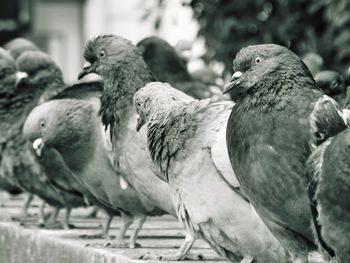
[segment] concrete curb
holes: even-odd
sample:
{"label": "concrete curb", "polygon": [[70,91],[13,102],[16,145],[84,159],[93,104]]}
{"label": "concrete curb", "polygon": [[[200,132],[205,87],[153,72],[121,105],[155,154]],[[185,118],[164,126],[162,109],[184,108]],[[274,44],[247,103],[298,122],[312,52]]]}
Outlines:
{"label": "concrete curb", "polygon": [[0,225],[0,263],[75,263],[79,262],[90,263],[116,263],[120,262],[124,263],[131,262],[143,262],[138,260],[132,260],[124,256],[113,253],[110,253],[102,249],[86,248],[69,239],[60,239],[52,236],[48,233],[44,231],[34,231],[29,229],[25,229],[13,223],[1,222]]}

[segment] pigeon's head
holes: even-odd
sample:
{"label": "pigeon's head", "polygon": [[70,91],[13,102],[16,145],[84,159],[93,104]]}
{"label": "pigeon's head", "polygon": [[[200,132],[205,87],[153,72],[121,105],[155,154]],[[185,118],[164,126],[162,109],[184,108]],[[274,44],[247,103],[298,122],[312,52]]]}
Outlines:
{"label": "pigeon's head", "polygon": [[43,52],[39,51],[27,51],[18,57],[17,61],[17,66],[19,71],[26,72],[30,75],[36,74],[39,71],[48,69],[52,67],[57,67],[57,66],[53,59],[47,54]]}
{"label": "pigeon's head", "polygon": [[326,95],[324,95],[316,102],[313,110],[309,118],[310,128],[310,132],[312,140],[312,144],[316,146],[321,144],[329,138],[334,136],[343,130],[348,128],[349,116],[349,111],[341,108],[334,99]]}
{"label": "pigeon's head", "polygon": [[144,87],[137,91],[134,96],[134,104],[138,117],[136,129],[138,132],[144,124],[148,123],[153,117],[161,115],[165,115],[176,105],[190,102],[195,99],[178,90],[172,87],[166,83],[157,82],[153,82],[148,84]]}
{"label": "pigeon's head", "polygon": [[331,96],[339,94],[343,94],[346,92],[346,88],[345,81],[342,75],[335,71],[322,71],[317,74],[316,73],[315,79],[318,85],[323,91],[326,94]]}
{"label": "pigeon's head", "polygon": [[302,58],[303,61],[306,65],[314,77],[319,71],[320,73],[322,66],[323,68],[324,61],[322,57],[318,54],[313,52],[307,52]]}
{"label": "pigeon's head", "polygon": [[150,36],[152,37],[148,37],[140,41],[137,45],[138,48],[143,55],[143,56],[147,56],[151,55],[152,51],[158,51],[156,50],[160,48],[163,49],[169,49],[167,50],[172,51],[174,50],[170,44],[164,40],[160,38],[155,36]]}
{"label": "pigeon's head", "polygon": [[191,76],[188,72],[186,62],[176,50],[175,48],[171,46],[168,42],[158,37],[153,36],[144,39],[137,44],[138,48],[142,54],[144,60],[148,66],[155,75],[159,81],[171,83],[178,82],[187,81],[191,80]]}
{"label": "pigeon's head", "polygon": [[73,147],[76,143],[89,137],[88,129],[83,128],[88,126],[88,125],[93,109],[91,104],[84,101],[69,99],[63,99],[61,100],[52,100],[44,103],[34,108],[27,118],[23,127],[23,134],[24,138],[32,142],[32,145],[38,156],[40,156],[44,146],[50,147],[54,147],[58,149]]}
{"label": "pigeon's head", "polygon": [[130,61],[134,60],[134,63],[141,59],[142,62],[142,57],[139,51],[130,41],[119,36],[113,35],[101,35],[87,42],[84,51],[84,57],[86,62],[83,68],[78,77],[78,80],[82,78],[86,75],[91,73],[95,73],[99,75],[103,78],[107,78],[111,77],[116,70],[124,65]]}
{"label": "pigeon's head", "polygon": [[4,48],[9,51],[11,56],[15,59],[17,59],[20,55],[26,51],[39,51],[39,49],[35,44],[28,40],[23,38],[17,38],[7,42],[4,46]]}
{"label": "pigeon's head", "polygon": [[26,74],[27,75],[23,77],[30,83],[35,84],[45,82],[49,82],[55,79],[59,79],[63,81],[62,73],[53,59],[47,54],[43,52],[39,51],[26,51],[17,58],[16,62],[17,70]]}
{"label": "pigeon's head", "polygon": [[10,76],[14,76],[14,75],[16,72],[16,65],[14,60],[9,53],[9,52],[2,48],[0,48],[0,80],[2,81],[6,79]]}
{"label": "pigeon's head", "polygon": [[312,79],[311,73],[309,71],[306,66],[298,56],[285,47],[274,44],[265,44],[261,45],[254,45],[241,49],[237,54],[233,64],[234,73],[229,83],[224,92],[225,93],[230,92],[232,98],[237,99],[245,96],[243,95],[254,93],[257,87],[261,85],[264,86],[264,83],[269,83],[272,81],[277,81],[281,78],[293,78],[293,73],[295,78],[305,75]]}

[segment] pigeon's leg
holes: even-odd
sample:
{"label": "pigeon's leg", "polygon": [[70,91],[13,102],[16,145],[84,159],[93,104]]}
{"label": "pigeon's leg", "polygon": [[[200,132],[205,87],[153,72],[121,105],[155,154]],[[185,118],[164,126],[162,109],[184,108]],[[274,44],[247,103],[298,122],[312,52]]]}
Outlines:
{"label": "pigeon's leg", "polygon": [[185,239],[185,241],[175,255],[167,255],[151,254],[149,253],[144,255],[140,257],[140,259],[145,260],[154,260],[171,261],[192,260],[204,260],[203,255],[199,254],[193,254],[189,253],[189,252],[193,245],[196,240],[196,237],[189,231],[187,231]]}
{"label": "pigeon's leg", "polygon": [[62,228],[62,226],[57,220],[58,215],[60,211],[60,208],[56,207],[55,207],[53,212],[50,215],[50,216],[46,222],[45,227],[45,228],[50,229],[55,229]]}
{"label": "pigeon's leg", "polygon": [[39,225],[41,226],[45,226],[46,222],[45,208],[46,202],[44,201],[42,201],[42,203],[40,207],[39,214]]}
{"label": "pigeon's leg", "polygon": [[32,194],[28,194],[26,198],[20,213],[19,214],[12,217],[12,220],[16,221],[20,221],[20,222],[27,218],[29,218],[28,210],[31,203],[34,197],[34,195]]}
{"label": "pigeon's leg", "polygon": [[0,191],[0,207],[4,207],[5,205],[5,199],[6,193],[4,191]]}
{"label": "pigeon's leg", "polygon": [[67,230],[70,229],[75,228],[74,225],[69,224],[70,214],[71,216],[71,210],[73,209],[69,208],[66,208],[66,211],[63,224],[63,228]]}
{"label": "pigeon's leg", "polygon": [[195,259],[199,259],[200,258],[196,255],[195,254],[195,258],[191,258],[191,255],[188,253],[189,251],[192,247],[196,239],[196,238],[193,234],[188,231],[187,231],[185,239],[185,241],[182,245],[179,250],[175,255],[175,260]]}
{"label": "pigeon's leg", "polygon": [[80,238],[85,239],[110,239],[110,236],[108,235],[110,227],[112,221],[114,216],[112,214],[108,214],[108,217],[102,226],[102,233],[91,235],[81,235]]}
{"label": "pigeon's leg", "polygon": [[136,241],[138,234],[144,223],[147,217],[146,215],[143,214],[135,216],[133,221],[134,223],[134,228],[130,236],[129,243],[129,248],[133,248],[140,247],[142,246],[135,242]]}
{"label": "pigeon's leg", "polygon": [[110,226],[114,216],[113,215],[109,215],[105,223],[103,224],[102,229],[102,237],[106,239],[110,238],[108,234],[109,232]]}
{"label": "pigeon's leg", "polygon": [[28,210],[32,201],[34,197],[34,195],[33,194],[29,194],[27,197],[27,198],[22,209],[22,211],[21,215],[24,217],[28,217]]}
{"label": "pigeon's leg", "polygon": [[124,240],[125,234],[131,224],[132,224],[133,220],[133,216],[131,215],[129,215],[123,212],[121,212],[122,224],[118,234],[114,240],[112,240],[114,241],[104,246],[106,247],[117,248],[127,248],[129,247],[129,243]]}

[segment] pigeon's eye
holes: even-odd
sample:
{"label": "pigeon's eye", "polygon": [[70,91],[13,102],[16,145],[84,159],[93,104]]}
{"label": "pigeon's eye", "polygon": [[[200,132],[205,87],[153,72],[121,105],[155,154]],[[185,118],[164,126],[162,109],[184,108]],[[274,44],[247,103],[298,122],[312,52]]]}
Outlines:
{"label": "pigeon's eye", "polygon": [[103,58],[104,56],[105,58],[106,53],[103,49],[101,52],[100,50],[99,57]]}
{"label": "pigeon's eye", "polygon": [[137,105],[140,109],[141,106],[141,103],[139,102],[138,101]]}
{"label": "pigeon's eye", "polygon": [[258,64],[261,62],[261,58],[260,57],[256,57],[258,58],[255,58],[255,63]]}
{"label": "pigeon's eye", "polygon": [[337,88],[338,86],[338,82],[335,80],[334,79],[331,83],[331,87],[333,88]]}
{"label": "pigeon's eye", "polygon": [[41,121],[40,124],[40,126],[44,128],[46,125],[45,121]]}

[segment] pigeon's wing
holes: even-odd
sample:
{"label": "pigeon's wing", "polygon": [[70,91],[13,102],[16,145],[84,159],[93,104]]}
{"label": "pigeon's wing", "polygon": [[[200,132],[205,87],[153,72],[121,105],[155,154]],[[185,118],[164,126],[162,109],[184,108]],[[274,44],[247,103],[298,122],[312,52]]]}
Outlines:
{"label": "pigeon's wing", "polygon": [[19,133],[17,137],[9,141],[2,157],[1,169],[1,173],[6,175],[9,180],[29,192],[38,196],[50,205],[60,207],[62,207],[64,203],[64,199],[54,187],[49,182],[43,172],[42,168],[36,159],[35,155],[32,151],[30,146],[21,138],[21,133]]}
{"label": "pigeon's wing", "polygon": [[[232,108],[234,104],[230,102],[225,103],[217,103],[216,105],[223,105],[222,109],[218,115],[214,120],[216,123],[216,127],[211,128],[211,132],[213,133],[213,143],[211,147],[211,153],[213,161],[220,174],[231,186],[235,188],[239,188],[239,183],[233,170],[231,165],[228,153],[226,141],[226,134],[227,122]],[[212,107],[216,106],[214,105]]]}
{"label": "pigeon's wing", "polygon": [[326,243],[322,236],[321,231],[321,226],[318,220],[319,211],[318,210],[318,202],[316,196],[317,192],[317,188],[322,176],[323,171],[324,155],[326,150],[332,142],[333,137],[329,139],[316,148],[310,156],[307,161],[306,166],[309,178],[311,178],[308,187],[308,193],[310,201],[310,207],[313,217],[313,221],[315,228],[318,241],[322,248],[328,252],[328,254],[334,257],[335,253],[333,249]]}
{"label": "pigeon's wing", "polygon": [[71,172],[67,166],[59,153],[55,149],[45,148],[42,155],[39,159],[41,165],[49,182],[56,188],[61,191],[63,191],[75,196],[78,198],[83,198],[82,193],[78,189],[80,188],[77,184]]}
{"label": "pigeon's wing", "polygon": [[75,84],[71,86],[66,87],[62,90],[59,91],[53,96],[49,99],[82,99],[87,100],[91,98],[92,97],[100,97],[102,93],[103,89],[103,83],[100,81],[95,81],[91,82],[84,82]]}
{"label": "pigeon's wing", "polygon": [[248,199],[242,191],[240,185],[236,176],[234,172],[229,158],[227,146],[226,141],[226,133],[227,123],[234,103],[230,102],[219,102],[217,103],[212,103],[208,108],[207,113],[205,119],[206,121],[207,137],[211,139],[208,143],[208,147],[210,150],[212,160],[218,172],[227,183],[231,186],[232,190],[238,194],[244,199],[248,201]]}

